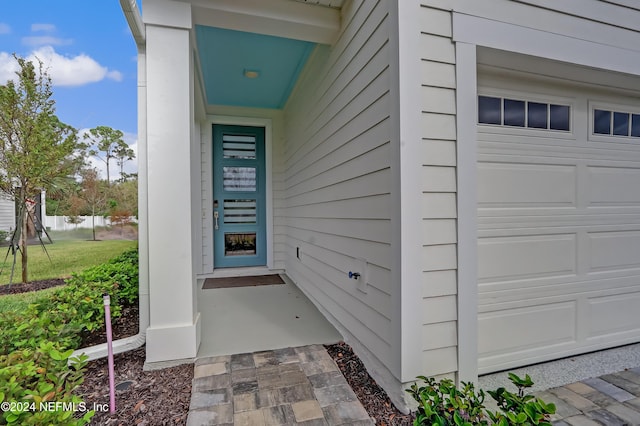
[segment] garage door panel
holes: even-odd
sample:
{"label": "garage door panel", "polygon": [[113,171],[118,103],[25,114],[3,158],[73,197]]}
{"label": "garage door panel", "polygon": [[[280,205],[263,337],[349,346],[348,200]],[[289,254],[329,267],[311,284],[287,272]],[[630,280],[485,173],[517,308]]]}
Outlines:
{"label": "garage door panel", "polygon": [[525,234],[543,234],[577,232],[583,229],[593,232],[600,232],[631,231],[640,230],[640,214],[628,209],[612,208],[610,209],[593,209],[582,214],[576,214],[576,210],[560,209],[525,209],[511,210],[505,209],[479,210],[478,215],[479,237],[514,235],[514,233]]}
{"label": "garage door panel", "polygon": [[482,162],[495,160],[497,155],[510,161],[520,162],[531,160],[535,162],[566,163],[567,158],[587,161],[596,165],[609,165],[617,163],[622,167],[637,167],[637,160],[640,153],[640,144],[631,145],[627,144],[622,146],[610,143],[596,143],[555,138],[538,138],[516,137],[504,135],[492,135],[480,134],[478,138],[478,161]]}
{"label": "garage door panel", "polygon": [[478,271],[479,283],[529,278],[548,277],[559,275],[575,274],[577,269],[576,260],[576,234],[561,235],[518,236],[489,238],[481,238],[478,242]]}
{"label": "garage door panel", "polygon": [[580,276],[576,281],[576,276],[558,276],[549,278],[529,279],[488,283],[481,284],[481,290],[478,296],[478,306],[479,312],[489,312],[493,310],[510,309],[529,304],[531,300],[537,300],[536,304],[555,303],[568,300],[592,299],[625,293],[634,293],[640,291],[640,275],[638,270],[631,274],[626,271],[607,272],[599,276],[592,275],[584,277]]}
{"label": "garage door panel", "polygon": [[613,271],[640,268],[640,231],[618,231],[616,232],[594,232],[588,233],[590,254],[589,272]]}
{"label": "garage door panel", "polygon": [[513,309],[499,310],[479,314],[479,354],[486,364],[492,364],[503,357],[505,353],[518,353],[523,357],[530,357],[525,353],[544,351],[544,347],[569,344],[576,341],[576,303],[572,301],[559,303],[535,305]]}
{"label": "garage door panel", "polygon": [[610,339],[613,334],[640,336],[640,292],[588,298],[589,339],[605,336]]}
{"label": "garage door panel", "polygon": [[640,206],[640,168],[618,167],[608,167],[588,166],[588,205],[597,207],[622,205],[636,207]]}
{"label": "garage door panel", "polygon": [[[540,164],[495,163],[478,163],[478,202],[479,208],[501,207],[519,207],[534,206],[538,207],[561,206],[574,206],[576,201],[576,166]],[[555,191],[548,191],[551,186]]]}
{"label": "garage door panel", "polygon": [[[639,111],[640,99],[606,96],[601,87],[558,85],[551,89],[547,82],[507,77],[506,73],[494,87],[479,87],[480,95],[542,103],[570,105],[572,123],[570,131],[530,129],[528,123],[520,127],[486,123],[478,125],[477,172],[477,231],[479,350],[479,372],[487,373],[590,351],[640,341],[640,139],[629,135],[623,138],[592,136],[593,110],[591,102],[604,96],[617,106],[612,111]],[[555,101],[554,95],[566,98],[567,102]],[[519,93],[515,88],[519,81],[523,90]]]}

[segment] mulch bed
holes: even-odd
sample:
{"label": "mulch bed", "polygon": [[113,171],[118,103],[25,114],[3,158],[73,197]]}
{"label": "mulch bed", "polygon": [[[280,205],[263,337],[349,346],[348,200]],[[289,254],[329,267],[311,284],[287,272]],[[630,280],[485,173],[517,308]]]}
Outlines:
{"label": "mulch bed", "polygon": [[0,295],[13,294],[23,293],[28,292],[41,290],[65,284],[65,278],[59,278],[57,279],[51,279],[45,280],[35,281],[28,283],[16,283],[4,285],[0,285]]}
{"label": "mulch bed", "polygon": [[[187,364],[159,370],[143,371],[145,359],[145,346],[137,349],[114,356],[114,369],[116,389],[116,413],[112,415],[108,412],[96,412],[90,425],[182,425],[186,424],[191,395],[191,384],[193,377],[193,364]],[[84,382],[78,391],[90,408],[94,404],[109,404],[109,387],[108,362],[105,358],[89,362],[85,371]],[[121,316],[112,321],[113,340],[138,334],[138,306],[123,307]],[[106,342],[106,330],[98,330],[84,335],[82,348]]]}
{"label": "mulch bed", "polygon": [[[185,425],[191,398],[191,385],[193,377],[193,364],[188,364],[157,370],[143,371],[145,359],[145,346],[137,349],[114,356],[116,392],[116,413],[112,415],[108,412],[96,412],[90,425],[136,425],[143,426],[166,425]],[[384,391],[369,375],[361,360],[354,354],[350,346],[343,342],[324,346],[340,369],[366,410],[379,426],[401,426],[413,424],[413,417],[397,410]],[[108,363],[106,358],[89,362],[85,370],[84,382],[77,392],[85,401],[89,409],[95,404],[109,404],[109,390]],[[114,339],[132,336],[138,333],[138,306],[123,307],[121,316],[113,320],[112,327]],[[8,291],[5,286],[0,286],[0,294],[16,293],[39,290],[64,284],[64,279],[59,279],[12,285]],[[82,348],[106,342],[106,334],[104,330],[97,330],[83,335]]]}
{"label": "mulch bed", "polygon": [[413,425],[413,416],[404,414],[395,407],[385,392],[368,373],[362,362],[353,352],[350,346],[343,342],[331,345],[325,345],[326,350],[336,363],[360,401],[369,414],[375,421],[377,426],[396,426]]}
{"label": "mulch bed", "polygon": [[[145,356],[145,346],[141,348],[114,356],[114,367],[116,388],[129,386],[126,390],[116,390],[116,413],[112,415],[108,412],[96,412],[90,425],[138,425],[142,426],[163,425],[185,425],[191,397],[191,386],[194,368],[192,364],[186,364],[161,370],[143,371]],[[95,404],[109,404],[109,383],[107,358],[90,362],[85,372],[85,380],[78,392],[90,408]]]}

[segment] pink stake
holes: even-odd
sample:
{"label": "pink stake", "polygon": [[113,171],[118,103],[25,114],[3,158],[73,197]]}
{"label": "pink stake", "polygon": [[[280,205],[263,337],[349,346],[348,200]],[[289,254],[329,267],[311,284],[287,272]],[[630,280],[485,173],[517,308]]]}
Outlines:
{"label": "pink stake", "polygon": [[107,293],[103,295],[105,314],[105,319],[107,339],[108,353],[109,386],[110,388],[110,413],[114,414],[116,410],[115,397],[115,388],[114,365],[112,342],[111,314],[110,311],[110,297]]}

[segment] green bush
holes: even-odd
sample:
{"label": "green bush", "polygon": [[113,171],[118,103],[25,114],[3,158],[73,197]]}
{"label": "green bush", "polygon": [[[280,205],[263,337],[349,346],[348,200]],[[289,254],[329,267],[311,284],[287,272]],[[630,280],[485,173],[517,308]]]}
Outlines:
{"label": "green bush", "polygon": [[518,393],[514,394],[501,387],[494,391],[487,391],[496,401],[502,412],[488,412],[489,416],[495,424],[502,426],[513,425],[546,425],[551,426],[549,419],[549,415],[555,413],[555,405],[551,403],[548,404],[536,397],[530,394],[525,394],[524,390],[532,386],[533,382],[528,374],[522,379],[513,373],[509,373],[509,377],[512,383],[518,387]]}
{"label": "green bush", "polygon": [[[82,332],[104,328],[104,314],[103,293],[111,295],[111,312],[114,319],[121,314],[122,303],[133,304],[138,296],[138,263],[137,250],[128,250],[110,261],[73,275],[63,287],[28,307],[24,312],[0,312],[0,384],[0,402],[9,402],[14,405],[14,409],[0,413],[0,425],[83,425],[89,422],[93,412],[88,410],[83,401],[73,393],[82,382],[82,371],[86,363],[86,357],[73,360],[68,367],[69,355],[80,345]],[[74,417],[74,412],[82,414],[81,418]]]}
{"label": "green bush", "polygon": [[[94,413],[79,397],[72,393],[83,383],[82,371],[86,365],[86,356],[72,359],[69,367],[68,362],[72,350],[61,352],[54,342],[42,341],[38,348],[15,351],[8,355],[0,355],[0,383],[4,384],[0,396],[0,402],[10,403],[9,410],[4,409],[0,416],[0,425],[87,425]],[[81,414],[82,418],[74,418],[75,413]]]}
{"label": "green bush", "polygon": [[130,305],[136,301],[138,296],[139,277],[138,276],[138,253],[137,249],[131,249],[112,259],[108,262],[87,269],[79,273],[74,273],[66,282],[72,286],[76,286],[88,283],[113,283],[114,287],[110,293],[112,298]]}
{"label": "green bush", "polygon": [[532,395],[524,393],[524,389],[532,386],[533,382],[527,374],[524,380],[511,372],[508,377],[518,389],[518,394],[513,394],[503,387],[488,392],[496,401],[501,411],[493,412],[486,409],[484,405],[485,394],[483,390],[476,391],[473,384],[462,382],[463,389],[459,390],[450,379],[437,380],[421,376],[417,377],[424,385],[413,384],[407,391],[418,403],[418,408],[413,426],[428,425],[447,426],[451,425],[462,426],[484,425],[495,424],[500,426],[523,425],[540,425],[551,426],[549,415],[555,413],[555,404],[548,404]]}
{"label": "green bush", "polygon": [[39,311],[33,304],[25,313],[7,312],[0,313],[0,354],[9,354],[17,350],[38,348],[42,341],[54,341],[62,348],[68,349],[76,346],[79,342],[81,327],[76,323],[68,323],[65,317],[57,315],[55,311]]}
{"label": "green bush", "polygon": [[485,398],[485,393],[481,389],[476,393],[473,383],[462,382],[463,388],[459,391],[451,379],[444,379],[437,381],[433,378],[422,376],[417,378],[424,382],[424,387],[413,384],[408,391],[418,403],[418,408],[414,425],[435,425],[439,426],[452,425],[488,425],[483,403]]}

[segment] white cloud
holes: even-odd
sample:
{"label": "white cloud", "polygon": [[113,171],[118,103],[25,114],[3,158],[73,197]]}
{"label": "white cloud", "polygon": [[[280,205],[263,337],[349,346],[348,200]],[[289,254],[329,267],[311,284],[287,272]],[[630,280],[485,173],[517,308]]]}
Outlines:
{"label": "white cloud", "polygon": [[31,30],[35,32],[39,31],[46,32],[53,32],[56,30],[56,26],[54,24],[40,23],[35,23],[31,25]]}
{"label": "white cloud", "polygon": [[46,46],[44,45],[53,46],[58,46],[69,45],[73,43],[73,39],[65,39],[56,37],[54,36],[46,35],[44,36],[28,36],[22,38],[22,44],[29,46]]}
{"label": "white cloud", "polygon": [[15,72],[19,69],[17,63],[11,54],[4,52],[0,52],[0,84],[5,84],[7,80],[14,79],[16,76]]}
{"label": "white cloud", "polygon": [[[45,46],[34,51],[26,58],[33,62],[37,62],[37,58],[42,61],[50,76],[55,86],[80,86],[101,81],[105,79],[110,79],[116,81],[122,81],[122,73],[116,70],[111,70],[101,65],[91,57],[84,54],[80,54],[75,56],[67,56],[59,54],[50,46]],[[16,78],[15,72],[18,70],[18,65],[12,55],[5,52],[0,52],[0,84],[4,84],[7,80]]]}
{"label": "white cloud", "polygon": [[11,33],[11,29],[9,25],[4,23],[0,23],[0,34],[7,34]]}
{"label": "white cloud", "polygon": [[110,79],[115,81],[120,82],[123,80],[123,76],[121,72],[116,70],[112,70],[107,72],[106,77]]}
{"label": "white cloud", "polygon": [[35,23],[31,25],[31,31],[33,32],[48,33],[45,35],[38,35],[26,36],[22,38],[22,44],[35,47],[38,46],[56,46],[69,45],[73,43],[73,39],[64,39],[53,35],[56,31],[56,27],[54,24],[42,23]]}
{"label": "white cloud", "polygon": [[107,68],[102,66],[89,56],[82,54],[72,57],[64,56],[59,54],[50,46],[45,46],[35,50],[27,59],[34,61],[36,58],[42,61],[48,70],[54,85],[59,86],[79,86],[103,80],[106,76],[108,72]]}

